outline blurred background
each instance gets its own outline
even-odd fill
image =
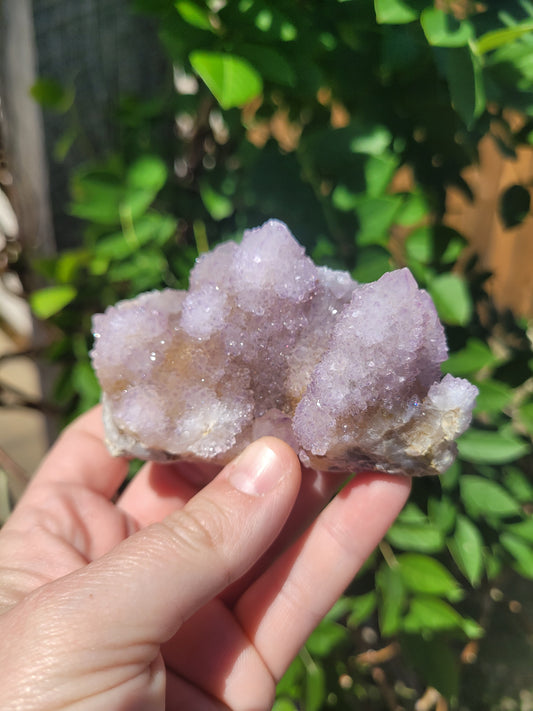
[[[98,401],[100,391],[90,365],[91,315],[120,300],[157,287],[186,288],[190,268],[198,254],[272,217],[283,219],[317,263],[349,270],[358,281],[372,281],[388,270],[407,265],[433,298],[447,332],[450,354],[444,371],[473,380],[480,390],[473,428],[460,439],[458,460],[442,478],[416,481],[411,501],[365,568],[314,634],[279,685],[275,711],[334,709],[531,711],[533,707],[533,476],[531,446],[533,431],[533,240],[531,206],[533,179],[533,3],[528,0],[234,0],[0,0],[0,521],[8,515],[48,445],[66,423]]]

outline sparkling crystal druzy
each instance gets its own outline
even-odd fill
[[[375,283],[358,285],[348,273],[314,265],[283,223],[273,220],[245,233],[241,244],[229,242],[200,257],[191,273],[189,291],[148,292],[94,316],[93,364],[103,389],[104,416],[109,448],[114,453],[159,460],[184,459],[226,463],[256,437],[270,433],[290,443],[304,464],[323,470],[351,471],[366,468],[416,475],[442,472],[452,463],[456,450],[454,439],[468,427],[477,390],[468,381],[447,375],[441,379],[440,366],[447,356],[445,336],[429,294],[419,289],[411,273],[405,268],[385,274]]]

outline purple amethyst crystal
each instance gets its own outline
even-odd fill
[[[429,295],[419,288],[407,268],[388,273],[375,283],[358,285],[348,273],[315,266],[282,222],[273,220],[245,233],[241,244],[225,243],[199,258],[191,274],[189,291],[148,292],[94,316],[93,364],[103,389],[104,416],[109,447],[112,452],[159,460],[186,459],[226,463],[256,437],[270,433],[291,444],[304,464],[323,470],[356,470],[372,468],[387,472],[417,475],[443,472],[452,462],[456,453],[455,439],[468,427],[477,391],[468,381],[448,375],[441,379],[440,366],[447,356],[446,338]]]

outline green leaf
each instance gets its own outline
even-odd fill
[[[372,245],[359,250],[357,257],[357,264],[352,273],[355,280],[361,283],[366,283],[375,281],[385,273],[391,269],[391,255],[384,247]]]
[[[427,595],[414,597],[411,601],[410,606],[407,614],[404,620],[404,628],[406,632],[413,633],[423,633],[463,628],[463,619],[459,613],[446,602],[440,598]]]
[[[444,537],[442,532],[428,522],[422,523],[408,523],[396,522],[389,530],[387,537],[388,542],[395,547],[404,550],[431,553],[438,552],[444,548]]]
[[[198,50],[191,53],[189,58],[192,66],[208,87],[219,103],[224,109],[243,106],[261,93],[263,86],[262,78],[249,62],[235,55],[222,53]]]
[[[475,382],[479,390],[479,393],[476,400],[475,412],[496,413],[502,412],[509,404],[514,392],[512,388],[506,384],[495,380],[485,380]]]
[[[511,462],[527,454],[530,450],[530,446],[522,439],[506,432],[478,430],[472,428],[463,434],[458,441],[459,454],[464,460],[476,463],[495,464],[502,464]]]
[[[511,524],[506,524],[506,530],[515,535],[533,544],[533,516],[529,516],[526,520]]]
[[[501,486],[497,482],[474,475],[466,475],[461,478],[460,484],[461,498],[465,506],[471,514],[476,516],[483,515],[487,515],[493,517],[502,517],[512,516],[520,513],[521,508],[517,501]]]
[[[472,126],[476,118],[480,116],[485,107],[485,94],[482,73],[478,58],[473,55],[468,46],[447,49],[446,74],[453,106],[468,128]]]
[[[402,617],[405,599],[405,589],[398,569],[389,567],[385,562],[380,567],[376,574],[376,587],[379,593],[378,604],[378,613],[380,629],[383,636],[387,637],[393,635],[399,630]]]
[[[225,196],[215,191],[207,181],[203,181],[200,187],[200,192],[203,203],[211,216],[214,220],[219,221],[228,217],[233,213],[234,209],[232,201]]]
[[[452,273],[444,273],[433,278],[428,286],[429,293],[432,297],[440,317],[446,323],[452,325],[466,325],[470,320],[472,313],[472,301],[465,282],[460,275]]]
[[[336,622],[331,620],[322,620],[311,634],[307,641],[306,646],[311,655],[319,657],[324,657],[330,654],[334,648],[346,640],[346,632],[345,628]]]
[[[165,164],[162,159],[154,155],[147,155],[137,159],[130,167],[127,174],[127,183],[131,188],[151,191],[154,195],[162,189],[167,179],[167,169]]]
[[[53,274],[54,281],[60,284],[72,284],[76,279],[81,269],[87,266],[90,260],[90,250],[77,248],[79,249],[66,250],[62,251],[57,257],[55,262]]]
[[[449,550],[455,562],[460,570],[474,587],[478,585],[481,578],[483,567],[483,540],[479,531],[475,525],[469,519],[461,515],[457,519],[457,524],[453,537],[449,543]]]
[[[459,351],[452,353],[442,367],[443,372],[452,374],[458,377],[465,377],[479,372],[482,368],[496,364],[498,359],[484,342],[477,339],[469,338],[465,348]]]
[[[504,482],[506,487],[520,503],[529,503],[533,502],[533,485],[527,476],[516,466],[507,466],[504,470]]]
[[[403,24],[411,22],[417,19],[418,14],[408,3],[403,0],[374,0],[374,7],[378,24]]]
[[[444,596],[456,597],[460,589],[459,584],[443,565],[433,558],[425,555],[410,553],[398,556],[399,570],[404,585],[410,590],[417,593],[425,593]]]
[[[177,223],[172,217],[151,213],[144,215],[134,222],[127,232],[116,232],[101,238],[96,242],[95,253],[98,258],[105,258],[117,260],[124,259],[136,252],[139,248],[152,242],[161,247],[165,245],[175,233]]]
[[[291,696],[293,697],[301,695],[301,685],[305,675],[305,666],[302,660],[301,656],[296,656],[283,676],[278,683],[276,689],[277,696]]]
[[[71,285],[59,285],[57,286],[46,287],[33,292],[29,298],[30,305],[35,315],[41,319],[47,319],[60,311],[73,301],[77,295],[77,289]]]
[[[386,191],[394,174],[398,167],[399,161],[398,157],[385,152],[380,155],[370,155],[365,164],[364,168],[367,190],[367,194],[371,197],[378,197],[383,195]],[[406,210],[408,206],[405,206],[402,211]]]
[[[305,709],[308,711],[320,711],[323,707],[327,694],[325,674],[321,666],[313,663],[307,666],[306,682],[305,687]]]
[[[454,527],[456,516],[456,507],[453,501],[444,494],[439,500],[431,496],[428,500],[428,513],[431,521],[443,534],[447,534]]]
[[[251,63],[265,80],[291,87],[296,85],[298,78],[292,65],[282,53],[273,47],[262,45],[239,43],[239,54]]]
[[[456,489],[461,473],[461,463],[457,458],[448,469],[439,477],[440,479],[442,490],[447,492],[452,491]]]
[[[298,707],[291,700],[284,698],[280,698],[275,701],[271,711],[298,711]]]
[[[396,219],[397,224],[404,226],[410,226],[416,224],[429,215],[430,211],[430,207],[425,196],[418,193],[409,193]]]
[[[94,370],[88,361],[78,361],[72,370],[71,375],[74,387],[80,399],[80,410],[85,411],[97,404],[101,396],[101,390],[99,382],[96,377]],[[87,356],[85,350],[85,358]]]
[[[107,171],[89,171],[77,173],[72,182],[73,202],[70,207],[70,213],[75,216],[101,225],[120,225],[119,206],[124,194],[124,187],[118,181],[117,177]]]
[[[460,665],[458,655],[450,643],[436,637],[425,639],[419,635],[403,635],[401,639],[401,647],[414,668],[421,675],[426,685],[436,688],[446,699],[452,702],[453,707],[459,691]]]
[[[347,622],[348,627],[355,628],[359,626],[363,622],[369,619],[369,618],[375,610],[377,605],[377,596],[374,590],[351,599],[351,611],[348,617]]]
[[[398,521],[402,523],[421,523],[426,525],[427,521],[426,515],[413,501],[408,501],[398,517]]]
[[[390,145],[392,140],[392,135],[388,129],[384,126],[378,124],[372,125],[362,126],[357,134],[353,136],[349,144],[349,148],[352,153],[357,153],[366,154],[372,156],[381,156]]]
[[[512,555],[516,562],[515,569],[523,576],[533,580],[533,550],[529,543],[522,538],[516,536],[511,533],[505,532],[500,535],[500,541],[504,548]]]
[[[481,55],[505,45],[513,42],[524,35],[533,31],[533,21],[528,21],[523,23],[489,32],[481,36],[476,43],[476,52]]]
[[[408,261],[415,260],[426,265],[431,263],[433,258],[433,241],[431,229],[425,226],[415,229],[410,233],[405,242],[405,250]]]
[[[471,24],[466,21],[458,21],[452,14],[433,7],[427,7],[421,14],[420,21],[428,42],[430,45],[440,47],[458,47],[466,45],[473,36],[473,30]]]
[[[195,3],[190,0],[178,0],[175,4],[176,9],[184,21],[193,26],[199,29],[213,31],[213,27],[210,22],[209,17],[209,13],[204,9],[200,7]]]
[[[533,400],[529,400],[522,404],[519,408],[519,418],[521,422],[524,426],[529,434],[533,435]]]
[[[32,97],[43,107],[57,113],[64,113],[72,107],[75,97],[75,92],[73,87],[65,87],[54,79],[42,77],[36,81],[30,90]]]
[[[360,221],[360,230],[357,236],[357,244],[360,246],[377,245],[386,246],[390,238],[388,231],[394,221],[396,215],[401,205],[401,197],[392,195],[374,198],[366,197],[358,199],[356,209],[357,214]]]

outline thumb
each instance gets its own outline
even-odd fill
[[[295,502],[300,482],[300,464],[293,450],[280,440],[268,436],[252,444],[182,508],[159,523],[153,524],[127,539],[107,555],[56,583],[68,586],[61,598],[69,600],[68,607],[75,617],[77,634],[89,636],[98,646],[98,634],[130,644],[137,642],[160,644],[173,636],[183,622],[208,601],[245,573],[270,545],[282,528]],[[84,611],[83,619],[79,620],[80,602]],[[82,629],[84,619],[88,629]]]

